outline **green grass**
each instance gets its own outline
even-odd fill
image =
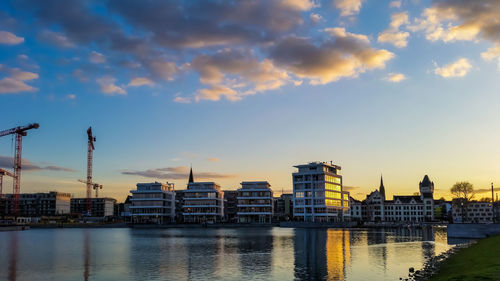
[[[500,280],[500,236],[493,236],[495,237],[486,238],[481,240],[467,248],[462,249],[454,255],[453,255],[442,264],[437,274],[429,280],[431,281],[458,280],[462,281],[481,280]]]

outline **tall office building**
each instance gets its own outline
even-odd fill
[[[296,220],[312,222],[335,222],[348,221],[350,217],[349,206],[349,192],[343,191],[342,180],[340,173],[341,167],[331,163],[321,162],[314,162],[307,164],[294,166],[299,170],[292,174],[293,180],[293,215]]]

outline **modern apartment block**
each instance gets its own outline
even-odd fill
[[[294,218],[301,221],[318,222],[338,222],[350,220],[349,201],[349,192],[343,191],[342,180],[340,173],[341,167],[332,163],[320,162],[314,162],[307,164],[294,166],[299,170],[292,174],[293,182],[293,214]]]
[[[175,213],[175,188],[173,183],[163,183],[156,182],[152,183],[139,183],[136,185],[137,189],[130,191],[132,194],[130,209],[133,223],[153,223],[160,224],[172,222],[174,221]]]
[[[26,193],[20,194],[18,203],[19,211],[19,216],[29,217],[52,216],[70,214],[70,202],[71,194],[53,191],[45,193]],[[0,205],[0,215],[12,215],[14,200],[13,194],[5,194]]]
[[[184,189],[184,201],[183,210],[184,222],[199,223],[210,222],[210,223],[222,221],[224,216],[223,205],[224,207],[224,192],[221,190],[219,185],[213,182],[191,182],[191,179],[185,191]]]
[[[109,217],[114,216],[114,206],[116,203],[116,199],[112,198],[102,197],[104,198],[91,198],[91,217]],[[71,214],[74,215],[81,215],[87,213],[87,198],[71,198],[70,202]]]
[[[238,199],[237,211],[238,221],[241,223],[271,223],[273,215],[273,192],[270,187],[270,184],[266,181],[248,181],[240,183],[242,187],[238,190],[238,194],[237,201]]]

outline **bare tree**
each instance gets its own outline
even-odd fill
[[[450,192],[457,200],[461,209],[462,218],[462,222],[466,222],[467,218],[467,214],[466,209],[467,211],[469,201],[473,199],[475,195],[474,188],[472,184],[468,182],[458,182],[452,186],[450,190]]]

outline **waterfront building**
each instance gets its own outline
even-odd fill
[[[283,194],[279,197],[275,197],[274,200],[274,216],[277,220],[282,221],[287,221],[292,219],[293,217],[293,194]]]
[[[492,204],[491,202],[478,202],[476,201],[466,202],[462,199],[452,199],[452,213],[453,223],[492,223],[494,214]]]
[[[273,212],[273,192],[270,187],[271,185],[266,181],[248,181],[240,183],[242,187],[238,190],[237,214],[239,223],[268,223],[272,222]]]
[[[313,162],[308,164],[294,166],[299,170],[292,174],[293,184],[293,215],[296,220],[315,222],[333,222],[348,221],[350,217],[349,206],[349,192],[343,191],[342,178],[340,174],[341,167],[332,163],[320,162]]]
[[[356,221],[361,221],[362,219],[362,202],[353,198],[354,197],[349,197],[350,214],[351,220]]]
[[[152,183],[137,183],[137,190],[131,190],[132,196],[131,200],[132,205],[130,207],[132,218],[132,222],[137,223],[153,223],[160,224],[174,222],[175,212],[175,194],[174,190],[175,188],[173,183],[163,183],[156,182]]]
[[[434,183],[430,181],[428,175],[425,175],[423,180],[419,184],[419,195],[394,195],[392,200],[386,200],[385,195],[385,187],[381,176],[381,180],[379,189],[374,191],[367,195],[366,199],[361,202],[362,214],[362,220],[366,222],[423,222],[434,221],[434,201],[433,197]]]
[[[213,182],[189,182],[186,190],[184,190],[184,199],[183,212],[184,222],[222,222],[224,215],[223,209],[224,205],[224,192],[221,190],[219,185]]]
[[[91,198],[91,217],[109,217],[114,216],[114,206],[116,203],[116,199],[105,197],[100,198]],[[86,214],[87,210],[87,198],[71,198],[70,203],[71,215],[81,215]]]
[[[225,190],[224,193],[224,221],[229,222],[237,222],[237,218],[238,218],[237,214],[238,208],[237,209],[238,201],[238,191],[236,190]]]
[[[25,217],[32,217],[49,216],[66,215],[70,214],[70,202],[71,194],[53,191],[49,192],[43,193],[23,193],[19,195],[18,207],[19,211],[18,215]],[[6,216],[13,215],[14,194],[5,194],[0,205],[0,216]]]

